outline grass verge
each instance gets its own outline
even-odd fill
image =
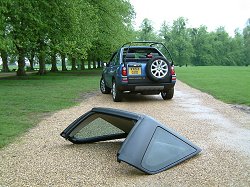
[[[238,104],[250,106],[250,67],[240,67],[236,66],[232,67],[218,66],[206,66],[204,67],[176,67],[177,77],[179,79],[183,82],[193,87],[210,94],[216,98],[221,100],[227,103]]]
[[[76,105],[82,94],[98,90],[101,70],[87,70],[83,71],[71,72],[73,71],[54,73],[49,73],[44,76],[32,75],[28,75],[24,77],[6,77],[0,79],[0,119],[0,148],[10,143],[18,136],[34,125],[40,120],[42,115]]]

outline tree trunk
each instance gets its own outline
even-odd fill
[[[93,69],[96,69],[96,61],[97,60],[93,59]]]
[[[18,55],[18,65],[17,76],[26,76],[25,67],[25,57],[24,50],[21,48],[17,47],[19,57]]]
[[[101,68],[101,61],[98,57],[98,68]]]
[[[66,59],[66,55],[63,53],[61,54],[62,66],[62,71],[67,71],[65,57]]]
[[[2,67],[2,72],[9,72],[10,71],[8,65],[8,55],[6,51],[2,50],[0,52],[1,52],[1,56],[3,64],[2,63],[3,69]]]
[[[76,58],[74,57],[72,57],[72,69],[70,70],[77,70],[76,65]]]
[[[91,61],[89,57],[88,60],[88,69],[91,69]]]
[[[83,57],[81,60],[81,70],[85,70],[85,63]]]
[[[31,52],[31,55],[29,59],[30,65],[30,70],[33,71],[34,71],[34,56],[35,58],[34,52]]]
[[[45,52],[43,51],[42,50],[39,54],[39,69],[38,73],[39,75],[43,75],[46,74],[45,61]]]
[[[56,54],[54,51],[51,56],[51,62],[52,66],[50,71],[53,72],[58,72],[57,63],[56,58]]]

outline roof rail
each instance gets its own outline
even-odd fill
[[[146,43],[150,44],[150,46],[155,44],[159,44],[164,45],[163,43],[154,41],[132,41],[127,43],[126,43],[122,45],[122,47],[129,46],[131,46],[131,44],[135,43],[139,44],[137,43],[146,44]]]
[[[126,55],[129,49],[132,44],[149,44],[150,48],[151,47],[158,44],[162,45],[166,50],[168,53],[171,59],[171,65],[174,65],[174,62],[171,54],[167,47],[162,43],[161,42],[153,41],[133,41],[126,43],[121,46],[123,47],[127,46],[128,48],[126,51]]]

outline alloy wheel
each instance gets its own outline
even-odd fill
[[[151,66],[151,71],[152,75],[158,79],[160,79],[167,75],[168,71],[168,66],[167,62],[161,59],[158,59],[154,61]]]

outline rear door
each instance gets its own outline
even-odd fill
[[[115,52],[112,56],[110,61],[108,67],[107,66],[104,74],[104,78],[107,86],[111,88],[112,86],[112,79],[114,76],[117,68],[117,64],[119,61],[119,53],[117,52]]]
[[[170,72],[167,70],[171,68],[169,64],[164,67],[160,67],[161,63],[162,62],[167,61],[157,49],[152,47],[131,47],[126,54],[126,60],[128,68],[128,83],[131,84],[143,85],[147,84],[151,85],[153,84],[157,85],[158,83],[162,83],[171,82],[170,76]],[[153,60],[159,59],[157,62],[160,61],[160,63],[148,64]],[[154,73],[156,77],[158,75],[158,76],[163,73],[167,73],[163,76],[165,77],[160,77],[158,78],[153,76],[153,72]],[[151,71],[151,64],[154,69],[154,70]],[[159,75],[157,74],[157,72],[159,73]],[[164,69],[165,67],[166,71]]]

